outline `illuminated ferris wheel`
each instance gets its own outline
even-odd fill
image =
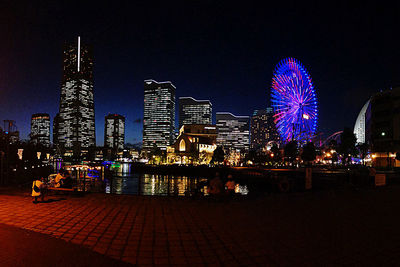
[[[294,58],[286,58],[279,62],[275,69],[272,82],[271,95],[271,100],[275,115],[274,119],[278,131],[283,142],[287,142],[293,140],[303,143],[309,141],[316,131],[318,114],[317,109],[317,101],[315,92],[311,78],[302,64]]]

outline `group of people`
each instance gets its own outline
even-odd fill
[[[47,194],[48,189],[49,187],[60,188],[72,188],[72,179],[68,171],[61,169],[53,180],[48,183],[46,182],[45,178],[41,177],[34,180],[32,186],[32,197],[34,197],[33,203],[37,203],[39,196],[44,203],[44,199]]]
[[[221,196],[225,194],[230,195],[228,196],[233,196],[235,193],[236,182],[234,180],[232,174],[228,174],[226,183],[224,185],[221,179],[219,172],[216,172],[215,177],[211,180],[210,180],[208,188],[208,193],[212,196]]]
[[[61,188],[59,187],[66,188],[72,188],[72,180],[70,175],[69,172],[63,169],[59,169],[61,170],[59,171],[54,179],[53,186],[56,188]]]

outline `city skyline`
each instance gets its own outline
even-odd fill
[[[65,41],[73,40],[79,35],[93,45],[95,61],[94,86],[96,117],[96,137],[98,146],[103,144],[104,116],[110,113],[118,113],[127,117],[126,142],[136,143],[141,141],[143,100],[142,84],[144,79],[171,80],[177,87],[176,97],[189,96],[198,99],[211,99],[214,111],[228,111],[234,114],[250,115],[254,109],[267,108],[274,66],[283,58],[295,57],[303,63],[313,78],[321,108],[319,115],[320,131],[328,135],[346,126],[352,128],[362,106],[373,93],[395,86],[400,79],[399,53],[395,47],[395,37],[385,25],[394,25],[394,10],[382,7],[339,4],[328,11],[317,5],[311,7],[294,4],[290,9],[273,3],[265,13],[258,10],[256,6],[229,7],[229,12],[224,13],[226,5],[206,3],[188,6],[184,15],[171,5],[171,14],[164,14],[163,7],[153,8],[142,6],[134,7],[127,3],[117,6],[96,6],[98,14],[88,14],[93,5],[84,4],[74,13],[68,2],[55,6],[15,5],[5,11],[5,16],[9,21],[0,50],[4,56],[2,75],[0,80],[1,96],[0,120],[9,119],[16,121],[22,139],[28,139],[31,114],[37,113],[49,113],[52,121],[57,111],[61,71],[61,50]],[[146,15],[155,18],[146,24],[141,22]],[[80,16],[87,16],[84,22],[75,19]],[[129,10],[134,10],[135,16],[130,16]],[[296,24],[297,20],[302,20],[301,26]],[[293,12],[298,9],[305,12]],[[377,16],[383,12],[386,16]]]

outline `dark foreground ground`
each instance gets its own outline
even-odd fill
[[[230,201],[216,202],[205,199],[193,200],[188,198],[125,196],[94,194],[78,197],[52,196],[52,202],[34,205],[27,194],[0,192],[0,266],[46,266],[69,265],[82,266],[103,264],[116,266],[123,262],[140,265],[155,265],[174,266],[179,265],[202,266],[206,265],[245,266],[301,266],[352,265],[367,266],[398,265],[400,260],[400,185],[385,188],[345,189],[341,190],[284,194],[274,194],[254,199],[238,199]]]

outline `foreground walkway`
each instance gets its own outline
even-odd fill
[[[14,226],[54,237],[128,263],[143,265],[163,265],[167,266],[184,265],[198,266],[211,265],[245,266],[286,265],[396,265],[400,259],[400,187],[393,186],[387,188],[358,191],[323,192],[265,196],[258,199],[244,199],[220,203],[182,198],[123,196],[94,194],[83,197],[52,197],[53,202],[34,205],[30,197],[18,195],[0,195],[0,223]],[[8,257],[3,252],[0,256],[0,262]]]
[[[0,266],[114,266],[131,266],[128,264],[94,252],[87,248],[69,243],[51,236],[1,224],[0,225]]]

